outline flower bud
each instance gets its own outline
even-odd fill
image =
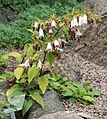
[[[56,24],[54,20],[52,20],[51,27],[51,28],[55,29],[56,28]]]
[[[24,64],[24,66],[27,67],[25,68],[30,67],[29,59],[27,59]]]
[[[48,42],[46,50],[48,51],[52,51],[52,46],[50,42]]]
[[[36,29],[38,28],[38,23],[39,22],[35,21],[34,26],[35,30]]]
[[[52,35],[53,33],[52,29],[50,29],[48,33],[50,34],[48,35]]]
[[[38,66],[36,67],[41,69],[42,68],[42,64],[41,60],[39,60],[37,65]]]

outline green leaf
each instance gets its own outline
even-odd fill
[[[15,85],[9,89],[8,90],[7,89],[6,96],[9,98],[19,95],[23,94],[22,89],[23,91],[23,88],[17,84]]]
[[[83,98],[78,98],[79,101],[85,105],[88,104],[87,100],[81,99]]]
[[[73,94],[74,93],[70,90],[67,90],[61,94],[64,96],[72,96]]]
[[[33,56],[35,54],[35,50],[34,50],[32,45],[30,43],[29,46],[27,50],[27,54],[26,56],[27,60],[28,58]]]
[[[89,96],[83,96],[83,99],[90,102],[95,102],[94,98]]]
[[[78,101],[77,98],[73,97],[70,97],[69,100],[70,103],[74,103]]]
[[[32,92],[30,95],[32,98],[34,100],[38,103],[44,108],[44,103],[42,98],[40,94],[36,91]]]
[[[100,96],[101,95],[99,91],[90,91],[92,92],[88,92],[88,95],[93,96],[91,97],[96,96]]]
[[[102,94],[98,91],[92,91],[94,97],[95,96],[100,96]]]
[[[41,90],[43,94],[44,94],[48,85],[48,79],[44,76],[38,78],[38,83]]]
[[[0,95],[5,95],[5,94],[1,89],[0,91]]]
[[[24,103],[22,110],[22,112],[24,117],[25,113],[29,110],[33,103],[33,100],[28,100],[28,102],[25,98]]]
[[[5,74],[3,74],[1,75],[7,78],[10,78],[14,76],[14,73],[9,71],[6,71]]]
[[[16,58],[16,60],[20,63],[22,60],[22,56],[17,52],[11,52],[7,55],[10,56],[12,56]]]
[[[85,82],[83,85],[83,86],[86,91],[87,92],[92,90],[92,87],[88,84],[91,84],[89,82]]]
[[[5,82],[6,81],[6,77],[1,75],[0,78],[0,82]]]
[[[21,67],[19,67],[14,70],[14,74],[18,81],[19,78],[20,79],[24,71],[25,70]]]
[[[28,82],[30,83],[33,79],[33,78],[37,76],[39,72],[39,69],[36,68],[36,66],[32,66],[32,67],[28,69]]]
[[[51,67],[54,62],[54,58],[55,58],[53,54],[50,52],[48,53],[47,54],[46,60],[47,58],[47,61],[50,63]]]
[[[1,56],[3,57],[2,58],[4,62],[8,61],[8,55],[6,54]]]

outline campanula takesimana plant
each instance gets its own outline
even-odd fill
[[[14,74],[15,78],[12,80],[16,81],[12,84],[11,88],[7,90],[6,94],[8,98],[11,98],[17,95],[24,94],[22,93],[26,94],[26,100],[24,104],[25,105],[29,105],[28,107],[24,106],[24,109],[22,109],[23,115],[27,112],[32,105],[34,100],[38,103],[44,108],[44,103],[42,98],[41,95],[43,95],[48,87],[50,81],[55,79],[55,75],[58,75],[56,64],[58,59],[59,59],[61,54],[60,52],[63,52],[63,48],[64,44],[69,43],[73,38],[77,39],[82,36],[82,34],[79,28],[80,27],[91,24],[92,22],[97,20],[90,14],[92,13],[86,12],[76,11],[75,13],[75,10],[68,14],[67,14],[62,18],[60,18],[55,15],[54,15],[49,19],[45,21],[37,20],[32,24],[32,29],[28,29],[32,34],[32,44],[26,44],[24,48],[24,55],[22,55],[16,52],[10,52],[7,56],[12,56],[16,58],[19,63],[18,67],[14,70]],[[93,99],[91,100],[89,102],[93,101]],[[72,35],[74,32],[74,36]],[[86,99],[88,98],[84,98],[84,100]],[[83,94],[86,95],[86,93]],[[91,20],[90,18],[91,15]]]

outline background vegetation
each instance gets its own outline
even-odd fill
[[[72,8],[81,9],[83,8],[83,3],[80,3],[80,1],[77,2],[76,0],[42,0],[0,0],[0,3],[1,7],[8,9],[12,9],[10,10],[17,12],[18,15],[16,19],[8,25],[4,25],[3,23],[0,23],[0,43],[1,41],[0,47],[14,47],[12,46],[19,47],[23,47],[24,44],[28,42],[32,42],[31,41],[30,33],[26,30],[30,28],[31,28],[32,23],[35,19],[39,18],[43,20],[49,18],[52,14],[56,14],[60,16],[64,15],[67,11],[68,12],[72,10]]]

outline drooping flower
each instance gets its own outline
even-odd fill
[[[78,26],[78,23],[77,18],[74,18],[74,25],[77,26]]]
[[[41,60],[39,60],[37,65],[38,66],[36,67],[41,69],[42,68],[42,64]]]
[[[71,28],[76,27],[74,26],[78,26],[78,23],[77,18],[74,18],[71,22]]]
[[[52,20],[51,27],[51,28],[55,29],[56,28],[56,24],[54,20]]]
[[[48,51],[52,51],[52,46],[50,42],[48,42],[46,49]]]
[[[83,24],[87,24],[87,16],[85,15],[81,18],[83,18]]]
[[[79,26],[83,25],[83,17],[81,16],[79,16]]]
[[[79,26],[81,26],[88,23],[87,18],[87,16],[85,15],[81,16],[79,18]]]
[[[71,27],[72,29],[75,25],[74,26],[74,21],[72,19],[71,23]]]
[[[34,23],[34,28],[37,29],[38,27],[38,22],[36,20]]]
[[[24,64],[24,66],[27,67],[25,68],[30,67],[29,59],[27,59]]]
[[[48,31],[49,35],[50,35],[54,34],[53,33],[52,29],[49,29],[49,33]]]
[[[55,40],[54,43],[55,49],[59,48],[60,46],[59,42],[57,41],[59,40]]]
[[[42,37],[44,37],[44,33],[42,28],[40,28],[39,31],[39,35],[40,39]]]
[[[78,37],[78,36],[82,36],[82,34],[79,29],[75,29],[74,33],[75,31],[75,36]]]

